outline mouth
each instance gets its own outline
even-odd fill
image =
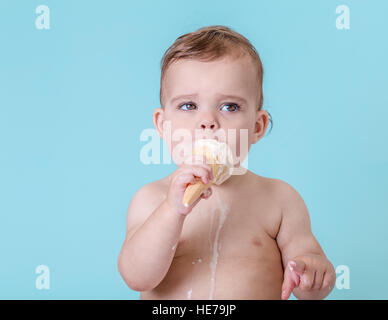
[[[201,136],[200,139],[205,139],[216,140],[218,142],[223,142],[225,141],[221,141],[218,136]]]
[[[223,141],[226,137],[224,139],[224,136],[226,136],[225,132],[220,129],[220,128],[216,130],[204,129],[195,129],[193,133],[194,140],[203,139],[210,139],[215,140],[219,142],[223,142]]]

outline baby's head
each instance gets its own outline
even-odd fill
[[[180,150],[175,150],[178,145],[183,146],[183,140],[193,142],[198,139],[205,138],[214,138],[218,140],[227,142],[242,162],[246,155],[251,145],[259,141],[265,133],[268,123],[271,119],[267,111],[263,110],[263,94],[262,90],[263,76],[263,68],[259,55],[252,45],[245,37],[225,26],[209,26],[179,37],[168,49],[162,58],[161,67],[160,98],[161,108],[157,108],[154,112],[153,117],[154,124],[160,136],[164,139],[173,155],[175,163],[179,153],[182,157]],[[246,149],[241,144],[248,145]]]

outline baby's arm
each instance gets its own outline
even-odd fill
[[[129,287],[137,291],[147,291],[156,287],[163,279],[169,270],[182,229],[185,217],[200,200],[208,198],[211,194],[209,189],[187,209],[182,204],[183,194],[188,183],[195,183],[195,177],[201,177],[205,184],[212,178],[209,165],[191,166],[183,165],[172,176],[167,196],[165,190],[155,184],[149,184],[139,190],[132,199],[127,211],[127,233],[118,260],[118,270]]]
[[[175,246],[179,238],[183,225],[184,215],[179,215],[171,211],[165,201],[161,200],[157,201],[160,195],[160,191],[156,186],[150,185],[146,185],[137,192],[132,199],[129,205],[127,213],[127,227],[126,236],[118,260],[118,269],[124,280],[131,289],[138,291],[146,291],[152,289],[163,279],[169,268],[175,252],[172,248]],[[158,206],[155,202],[159,202]]]
[[[284,270],[284,279],[282,291],[282,299],[287,299],[290,295],[292,291],[297,299],[322,299],[326,297],[334,287],[335,281],[335,270],[312,233],[309,214],[306,206],[303,200],[297,191],[288,184],[279,180],[279,191],[282,207],[282,219],[277,238],[277,242],[282,255]]]

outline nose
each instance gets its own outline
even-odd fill
[[[213,129],[211,130],[215,129],[216,126],[215,121],[211,121],[206,120],[202,121],[200,125],[201,129]]]
[[[218,139],[218,133],[220,129],[220,125],[218,121],[217,116],[211,112],[207,112],[209,113],[205,113],[201,114],[201,118],[197,124],[195,132],[195,139],[206,139],[206,138],[219,140]]]
[[[215,130],[219,128],[217,121],[215,119],[203,118],[205,119],[201,119],[200,124],[200,128],[207,130],[205,129]]]

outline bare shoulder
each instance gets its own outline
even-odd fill
[[[250,185],[254,185],[262,190],[262,191],[270,193],[273,196],[278,198],[278,200],[287,196],[292,195],[290,194],[297,191],[293,187],[283,180],[261,176],[253,172],[248,170],[247,172]]]
[[[286,209],[288,207],[293,203],[303,201],[302,197],[296,189],[288,183],[280,179],[261,176],[249,171],[250,179],[253,183],[253,184],[258,186],[262,192],[264,192],[266,196],[274,200],[282,209]]]
[[[154,181],[143,186],[135,193],[130,201],[127,212],[127,231],[136,229],[138,227],[143,223],[164,200],[166,197],[169,184],[170,175],[166,177],[155,181]]]
[[[163,200],[166,194],[168,187],[168,180],[169,176],[158,180],[154,181],[147,184],[141,187],[134,195],[131,200],[130,205],[137,207],[137,205],[146,206],[158,204]]]
[[[271,179],[273,184],[274,194],[277,198],[282,207],[282,208],[286,208],[293,204],[293,203],[303,201],[302,197],[299,193],[293,186],[286,182],[280,179]]]
[[[310,223],[310,219],[308,210],[304,200],[300,194],[295,187],[284,181],[279,179],[272,179],[272,183],[273,193],[281,208],[282,216],[283,221],[291,220],[297,223],[302,224],[302,222],[308,224]]]

